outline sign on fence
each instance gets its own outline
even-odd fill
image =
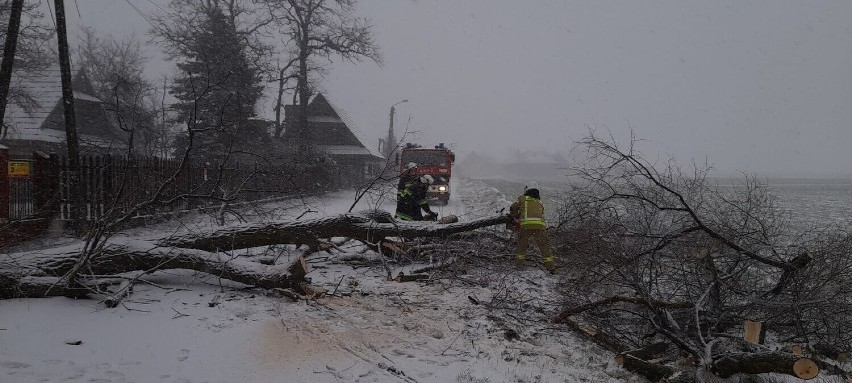
[[[30,177],[30,162],[26,161],[8,161],[8,173],[9,177]]]

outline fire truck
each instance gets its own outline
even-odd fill
[[[450,179],[452,171],[452,165],[455,161],[455,157],[454,153],[441,143],[433,148],[427,148],[411,143],[407,143],[400,151],[398,158],[401,175],[404,170],[404,166],[410,162],[414,162],[418,165],[414,173],[420,175],[431,175],[435,181],[429,188],[427,192],[427,198],[429,198],[430,202],[435,201],[444,205],[448,203],[450,195]]]

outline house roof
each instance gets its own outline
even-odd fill
[[[10,90],[13,98],[7,105],[4,123],[9,127],[3,139],[53,142],[56,143],[65,141],[64,121],[62,110],[62,97],[61,72],[58,64],[54,64],[44,69],[33,71],[14,71],[10,83]],[[72,79],[78,128],[81,138],[92,140],[105,137],[114,138],[114,130],[102,107],[102,101],[91,94],[92,86],[82,70],[77,70]]]
[[[308,130],[305,137],[319,148],[334,156],[346,155],[350,156],[354,155],[373,156],[379,159],[384,158],[367,148],[357,136],[346,120],[345,115],[338,110],[323,94],[318,93],[308,105]],[[294,105],[287,105],[284,110],[289,134],[295,134],[289,127],[298,119],[299,108]]]
[[[318,145],[317,147],[331,155],[339,156],[346,155],[362,155],[369,156],[376,155],[368,149],[364,147],[357,147],[350,145]]]

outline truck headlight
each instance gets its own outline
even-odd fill
[[[438,190],[441,191],[446,191],[447,189],[447,187],[445,186],[438,186]]]

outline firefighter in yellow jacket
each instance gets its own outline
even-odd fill
[[[519,268],[524,266],[526,259],[526,253],[529,246],[530,239],[534,239],[543,257],[542,261],[544,265],[549,272],[554,273],[556,268],[553,254],[550,248],[544,217],[544,208],[541,202],[539,190],[535,188],[531,188],[526,190],[522,196],[510,206],[510,215],[519,222],[519,237],[517,243],[515,264]]]

